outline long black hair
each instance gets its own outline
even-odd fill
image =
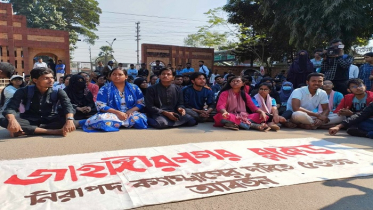
[[[220,91],[217,97],[217,100],[215,101],[218,101],[220,96],[222,92],[232,89],[231,85],[229,84],[233,81],[232,80],[239,78],[243,81],[242,77],[240,76],[233,76],[235,77],[231,77]],[[243,85],[240,89],[240,94],[245,103],[247,112],[249,113],[253,113],[252,112],[248,107],[247,103],[247,99],[245,91],[244,92],[245,85]]]

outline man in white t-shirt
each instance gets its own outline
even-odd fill
[[[287,110],[293,111],[290,122],[296,124],[298,127],[306,129],[316,129],[316,128],[326,124],[333,124],[335,120],[339,121],[338,116],[335,114],[330,114],[329,105],[329,100],[326,92],[320,89],[323,84],[324,75],[320,73],[312,73],[307,76],[307,86],[294,90],[288,100],[287,105]],[[316,113],[312,111],[321,106],[322,108],[322,113]],[[333,119],[333,122],[330,120]]]
[[[33,68],[38,68],[43,67],[47,68],[48,67],[46,63],[42,61],[44,60],[40,57],[39,57],[37,62],[34,64]]]

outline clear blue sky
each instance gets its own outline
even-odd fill
[[[99,48],[104,45],[108,45],[106,41],[111,42],[114,38],[118,39],[113,43],[114,55],[118,62],[129,63],[136,63],[136,43],[135,38],[136,32],[136,26],[135,22],[140,21],[140,51],[141,49],[141,43],[151,43],[160,44],[179,45],[183,46],[183,39],[189,34],[196,33],[198,29],[196,27],[201,26],[206,24],[207,17],[204,13],[211,9],[225,5],[228,0],[190,0],[186,1],[170,0],[130,0],[98,0],[102,13],[100,17],[100,25],[96,33],[99,37],[94,46],[91,46],[92,50],[92,57],[96,57],[99,52]],[[89,62],[89,45],[84,42],[78,42],[78,46],[73,55],[73,61],[82,61]],[[147,17],[142,15],[152,16],[167,17],[167,18]],[[115,13],[128,13],[126,14],[113,14]]]

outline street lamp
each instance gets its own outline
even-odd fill
[[[116,38],[115,37],[111,43],[110,43],[107,41],[106,41],[109,45],[111,47],[111,51],[113,52],[113,47],[112,47],[115,40],[116,42]],[[108,61],[107,60],[107,54],[105,54],[105,65],[106,65]],[[114,53],[111,53],[111,55],[115,61],[113,54]]]

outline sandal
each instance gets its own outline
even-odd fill
[[[251,123],[251,127],[254,129],[261,131],[267,132],[267,131],[271,130],[271,128],[267,126],[262,125],[264,124]]]

